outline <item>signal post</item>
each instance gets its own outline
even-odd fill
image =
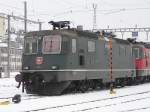
[[[110,79],[111,82],[110,83],[110,94],[115,94],[116,92],[114,90],[113,77],[113,73],[112,60],[112,35],[110,35],[109,42],[109,65],[110,73],[109,71]]]

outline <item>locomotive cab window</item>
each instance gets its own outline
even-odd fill
[[[133,48],[132,53],[133,51],[133,55],[134,55],[136,59],[139,59],[139,48]]]
[[[76,53],[76,39],[72,39],[72,53]]]
[[[45,36],[43,39],[43,53],[48,54],[59,54],[61,51],[61,36],[59,35],[51,35],[49,36]]]
[[[33,54],[37,53],[37,39],[36,38],[28,37],[25,39],[25,48],[24,52],[27,54]]]
[[[88,41],[88,52],[95,52],[95,42],[93,41]]]

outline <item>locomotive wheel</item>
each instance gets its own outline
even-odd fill
[[[150,82],[150,76],[148,76],[148,82]]]
[[[88,90],[87,83],[87,81],[82,81],[81,84],[81,88],[80,89],[82,93],[83,93]]]
[[[87,80],[87,90],[91,89],[90,88],[90,80]]]
[[[122,82],[121,85],[121,87],[125,87],[126,86],[128,82],[127,79],[123,78],[121,82]]]
[[[43,88],[42,94],[47,95],[59,95],[64,94],[62,93],[66,90],[64,89],[67,89],[67,86],[68,88],[71,83],[70,81],[65,81],[63,82],[49,83],[47,83],[44,89]]]
[[[82,81],[76,81],[79,83],[75,83],[78,85],[76,86],[78,89],[78,91],[84,93],[85,91],[85,83],[82,79]]]
[[[66,81],[62,82],[50,83],[43,83],[41,88],[43,89],[35,90],[33,85],[32,87],[31,85],[26,87],[26,90],[28,94],[32,94],[47,95],[51,95],[49,96],[54,95],[61,95],[66,88],[70,85],[70,81]]]

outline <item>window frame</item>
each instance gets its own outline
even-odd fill
[[[71,51],[74,55],[77,51],[77,39],[73,38],[71,40]],[[74,42],[74,46],[73,47],[73,42]],[[73,41],[73,40],[74,40],[74,41]]]
[[[42,43],[42,53],[45,54],[60,54],[62,50],[62,36],[60,35],[45,35],[47,36],[43,36]],[[45,40],[44,42],[45,37],[51,37],[56,38],[53,36],[58,36],[60,40],[59,47],[59,51],[55,52],[44,52],[44,47],[45,43],[44,45]]]
[[[37,37],[34,37],[32,36],[32,37],[26,37],[24,42],[24,53],[25,55],[32,55],[32,54],[37,54],[38,53],[38,38]],[[36,42],[36,45],[37,47],[36,47],[36,52],[33,53],[32,50],[33,50],[32,44],[33,45],[33,41],[32,42],[30,42],[31,43],[27,42],[27,39],[31,38],[30,39],[35,39]],[[32,48],[31,48],[31,52],[26,52],[26,43],[29,43],[29,47],[30,47],[30,44]],[[29,48],[30,49],[30,48]]]
[[[140,59],[140,55],[139,52],[140,54],[140,49],[138,48],[133,48],[132,51],[133,56],[137,59]],[[135,56],[134,51],[137,50],[137,55],[138,53],[137,57]]]
[[[87,50],[89,53],[96,52],[96,42],[93,40],[88,40],[87,45]],[[92,46],[89,46],[89,42],[92,42],[92,45],[94,42],[94,50],[92,47],[92,51],[90,47]],[[90,49],[89,50],[89,48],[90,48]]]

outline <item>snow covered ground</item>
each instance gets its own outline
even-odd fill
[[[130,86],[128,87],[115,89],[116,93],[117,94],[110,94],[108,90],[95,91],[86,93],[84,93],[68,94],[60,96],[36,96],[28,95],[25,93],[21,93],[21,87],[20,89],[16,88],[17,83],[15,82],[14,78],[2,78],[4,79],[0,79],[0,102],[9,100],[11,104],[5,105],[0,105],[0,112],[27,112],[31,111],[32,112],[36,111],[45,112],[150,112],[150,83],[134,86]],[[11,101],[11,97],[12,97],[16,94],[21,94],[22,98],[21,102],[17,104],[15,104]],[[4,99],[7,98],[9,99]]]
[[[18,72],[10,72],[10,77],[13,78],[18,74],[21,74]],[[9,77],[7,75],[7,72],[2,72],[1,75],[2,79],[3,78]]]

